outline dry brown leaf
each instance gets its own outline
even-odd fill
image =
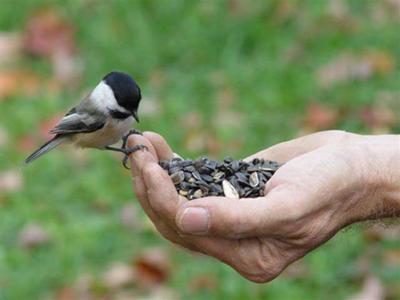
[[[0,101],[12,95],[30,95],[36,92],[39,88],[40,81],[37,75],[31,71],[21,70],[9,70],[7,71],[0,72]]]
[[[363,55],[362,60],[362,61],[366,62],[370,64],[374,72],[374,74],[384,75],[389,73],[393,71],[395,67],[395,60],[392,54],[389,53],[384,51],[373,51],[375,52],[370,52]]]
[[[364,107],[361,111],[361,119],[364,125],[369,128],[373,129],[374,133],[379,132],[389,132],[391,128],[395,125],[397,121],[397,117],[394,111],[388,107],[380,105],[381,106],[374,106]]]
[[[372,275],[369,275],[365,280],[362,288],[360,292],[348,298],[347,300],[384,300],[385,296],[385,291],[380,279]]]
[[[338,111],[328,106],[324,105],[320,103],[312,103],[307,107],[305,116],[304,125],[305,131],[317,131],[326,129],[334,127],[338,120],[339,115]]]
[[[189,285],[191,289],[195,292],[201,290],[207,290],[211,291],[215,290],[218,286],[218,278],[211,274],[203,274],[205,275],[200,275],[190,281]]]
[[[373,65],[368,61],[361,60],[353,55],[343,54],[338,57],[329,63],[325,65],[318,69],[317,74],[317,78],[322,86],[327,87],[331,86],[336,83],[340,82],[344,82],[350,80],[365,80],[371,77],[373,73]]]
[[[134,262],[134,266],[136,274],[137,280],[142,286],[147,287],[151,287],[165,282],[168,278],[170,274],[171,268],[171,263],[168,255],[163,249],[159,248],[152,248],[147,250],[137,257]]]
[[[130,265],[125,264],[120,262],[114,262],[110,267],[105,273],[102,278],[102,282],[107,288],[114,289],[122,288],[123,287],[133,283],[135,279],[135,275],[133,270]]]
[[[18,143],[18,147],[21,151],[26,152],[28,152],[34,150],[37,146],[37,144],[34,137],[31,135],[26,135],[19,138]]]
[[[22,188],[23,184],[23,178],[21,172],[17,170],[8,170],[0,173],[0,192],[11,192],[16,191]]]
[[[370,242],[379,242],[383,240],[398,240],[398,239],[400,235],[400,225],[396,225],[392,224],[388,226],[381,224],[377,224],[365,230],[364,229],[363,235],[366,240]]]
[[[328,88],[334,84],[351,80],[366,80],[376,74],[380,75],[384,75],[393,71],[395,67],[395,60],[392,54],[384,51],[374,51],[361,54],[360,56],[349,54],[343,54],[317,70],[316,76],[321,85]]]
[[[57,290],[55,299],[60,300],[77,300],[77,296],[76,292],[74,288],[69,286],[65,286],[58,290]]]
[[[176,291],[166,287],[161,286],[159,287],[153,288],[150,293],[144,296],[129,297],[122,299],[115,299],[118,300],[129,300],[133,299],[138,300],[176,300],[180,299]]]
[[[42,226],[36,223],[32,223],[28,224],[23,228],[19,234],[19,242],[20,246],[26,249],[34,248],[41,245],[48,243],[50,241],[50,237],[48,233],[42,228]]]
[[[8,65],[14,62],[21,57],[22,53],[22,38],[20,34],[11,32],[0,32],[0,65]]]
[[[72,23],[68,22],[64,19],[53,9],[48,8],[39,11],[31,17],[27,24],[24,40],[24,48],[27,53],[41,57],[49,58],[53,67],[54,78],[52,86],[54,88],[65,87],[69,88],[74,87],[78,84],[82,73],[82,65],[76,55],[76,50],[75,31]]]
[[[327,8],[328,14],[333,17],[340,20],[344,19],[349,18],[350,14],[349,8],[347,2],[343,0],[329,0]]]
[[[60,88],[58,87],[75,88],[79,84],[82,73],[82,64],[76,56],[68,52],[62,51],[57,51],[51,56],[51,60],[53,68],[54,76],[53,84],[52,88],[56,90]]]
[[[386,249],[382,254],[384,262],[388,267],[396,268],[400,268],[400,249]]]
[[[49,9],[44,9],[37,12],[30,18],[27,24],[24,41],[24,47],[27,52],[31,54],[45,57],[49,57],[58,52],[71,53],[75,52],[75,44],[74,29],[72,25],[64,20],[55,10],[48,8]]]
[[[184,144],[185,149],[186,149],[193,152],[202,152],[206,150],[207,148],[207,136],[205,132],[199,129],[195,129],[197,130],[190,130],[186,135],[183,142]]]
[[[62,114],[57,114],[41,122],[39,128],[40,126],[39,131],[41,139],[46,140],[47,140],[51,139],[54,135],[50,133],[50,130],[54,128],[55,126],[60,120],[64,115]]]

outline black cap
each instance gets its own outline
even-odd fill
[[[125,73],[119,72],[114,71],[106,75],[103,80],[112,90],[117,101],[120,106],[124,108],[133,113],[137,111],[141,97],[141,92],[139,87],[133,78],[129,75]]]

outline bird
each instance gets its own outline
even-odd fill
[[[138,108],[142,97],[140,88],[133,78],[129,75],[125,73],[117,71],[113,71],[104,76],[98,85],[77,105],[68,111],[65,115],[49,132],[55,136],[48,141],[25,159],[25,163],[28,164],[57,147],[63,144],[70,144],[82,148],[94,148],[105,150],[120,152],[124,154],[125,156],[122,162],[125,168],[128,168],[127,163],[129,154],[142,149],[147,149],[147,147],[140,144],[130,148],[127,147],[127,139],[132,134],[142,134],[137,130],[131,128],[135,122],[139,122],[138,113]],[[111,146],[122,139],[122,144],[120,148]]]

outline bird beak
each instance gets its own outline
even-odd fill
[[[133,114],[132,115],[137,122],[139,123],[139,119],[136,111],[135,111],[131,113]]]

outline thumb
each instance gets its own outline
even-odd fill
[[[343,131],[339,130],[329,130],[314,133],[288,141],[277,144],[250,156],[244,159],[248,161],[254,158],[262,158],[279,162],[280,163],[284,163],[296,157],[312,151],[328,144],[335,143],[343,141],[348,138],[353,138],[357,135]]]
[[[207,197],[190,201],[181,206],[176,216],[176,220],[177,226],[182,233],[197,235],[215,236],[225,238],[234,239],[252,237],[263,235],[276,232],[284,223],[296,218],[296,213],[295,209],[291,208],[291,203],[297,202],[298,193],[294,193],[290,190],[274,189],[267,196],[258,198],[246,199],[234,199],[222,197]]]

